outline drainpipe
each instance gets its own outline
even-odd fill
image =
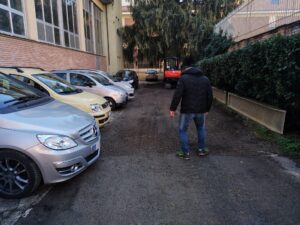
[[[108,64],[110,67],[110,45],[109,36],[108,21],[108,14],[107,5],[105,5],[106,11],[106,22],[107,36],[107,42],[108,56],[107,54],[108,60]]]

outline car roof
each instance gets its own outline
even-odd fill
[[[34,68],[18,67],[0,67],[0,72],[6,73],[9,74],[16,74],[21,75],[26,77],[30,77],[31,75],[45,73],[49,73],[48,71],[44,71],[44,70],[38,68]]]

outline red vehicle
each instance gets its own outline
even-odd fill
[[[179,67],[179,59],[176,57],[168,57],[164,59],[164,82],[167,86],[167,84],[173,85],[172,86],[177,84],[177,82],[181,75],[181,71]]]

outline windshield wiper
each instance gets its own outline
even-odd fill
[[[40,98],[40,97],[33,95],[29,95],[31,96],[26,96],[10,100],[3,102],[5,104],[13,102],[17,102],[12,105],[14,105],[18,104],[32,100]]]
[[[58,93],[60,94],[67,94],[76,93],[80,93],[76,90],[70,90],[68,91],[64,91]]]

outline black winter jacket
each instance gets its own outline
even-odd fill
[[[204,75],[200,69],[192,67],[187,67],[182,73],[181,77],[178,82],[176,91],[175,91],[171,105],[170,111],[176,111],[178,105],[181,99],[181,113],[204,113],[209,111],[211,107],[213,98],[211,85],[209,79]]]

